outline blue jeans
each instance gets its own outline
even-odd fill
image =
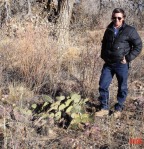
[[[109,99],[109,91],[108,89],[114,75],[116,75],[116,76],[118,83],[117,102],[118,101],[115,105],[115,110],[120,111],[122,111],[124,104],[125,101],[127,96],[128,90],[127,86],[128,72],[128,64],[123,64],[119,62],[120,63],[108,64],[105,63],[103,66],[102,72],[100,77],[99,86],[99,91],[100,95],[99,99],[101,103],[101,108],[104,109],[109,109],[109,103],[108,105]]]

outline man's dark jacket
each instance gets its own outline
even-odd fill
[[[129,62],[136,58],[141,51],[142,49],[142,42],[140,37],[137,32],[135,28],[126,24],[127,23],[123,23],[122,27],[120,28],[117,36],[115,38],[113,28],[113,22],[111,22],[108,26],[104,34],[103,40],[102,41],[101,58],[107,63],[113,63],[120,62],[124,57],[125,56],[127,62]]]

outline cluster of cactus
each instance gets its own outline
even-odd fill
[[[81,98],[81,95],[74,93],[73,93],[69,95],[71,96],[64,97],[66,96],[60,96],[56,97],[56,101],[55,101],[50,97],[46,95],[43,96],[43,98],[45,102],[38,108],[38,105],[36,104],[32,104],[31,107],[33,111],[36,111],[36,109],[39,109],[40,113],[42,118],[48,118],[48,117],[52,118],[56,121],[59,122],[66,119],[65,118],[64,116],[67,115],[71,118],[71,121],[69,126],[76,125],[82,123],[86,123],[92,121],[92,115],[88,114],[85,107],[86,102],[89,100],[88,98],[84,99]],[[45,112],[44,111],[43,113],[44,109],[46,109]]]

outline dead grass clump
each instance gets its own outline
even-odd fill
[[[140,54],[140,56],[144,56],[144,31],[142,30],[137,32],[139,33],[139,34],[142,40],[143,46],[143,48]]]
[[[94,43],[101,44],[101,41],[103,37],[104,31],[105,30],[98,30],[90,31],[92,30],[88,30],[86,31],[88,39],[87,37],[87,39],[92,42]]]
[[[9,89],[9,93],[8,97],[10,100],[21,101],[25,99],[28,99],[33,97],[34,95],[34,93],[27,87],[25,86],[27,85],[22,84],[18,83],[20,84],[10,84],[8,88]]]
[[[60,51],[58,48],[57,42],[49,36],[50,30],[42,25],[39,26],[39,28],[33,27],[35,26],[30,23],[25,24],[25,28],[20,26],[17,29],[15,36],[12,38],[5,38],[0,42],[1,52],[3,58],[2,65],[4,71],[5,81],[7,82],[11,82],[15,81],[20,82],[25,82],[27,86],[33,89],[37,92],[54,93],[60,88],[63,90],[68,88],[68,92],[77,91],[84,92],[89,93],[87,92],[92,92],[95,90],[98,83],[98,79],[97,74],[99,74],[101,70],[101,63],[99,58],[100,54],[100,45],[93,43],[88,43],[84,42],[82,46],[78,44],[73,46],[73,45],[69,46],[66,51]],[[93,40],[101,40],[99,39],[94,39],[97,35],[101,39],[101,31],[95,31]],[[66,83],[70,81],[72,83]]]
[[[48,31],[43,29],[42,27],[38,30],[36,29],[30,24],[23,33],[21,36],[20,34],[18,38],[10,38],[5,41],[4,42],[5,39],[0,43],[1,47],[1,55],[4,57],[2,63],[3,68],[12,72],[16,71],[17,75],[20,74],[20,78],[29,86],[35,86],[35,89],[40,89],[41,85],[46,83],[47,82],[50,84],[49,80],[53,81],[58,79],[52,79],[55,78],[58,72],[58,51],[55,42],[49,38],[48,37]]]
[[[34,95],[34,92],[29,89],[31,88],[29,88],[24,84],[20,83],[22,84],[18,83],[18,84],[16,83],[12,83],[14,84],[8,84],[10,85],[6,88],[1,87],[0,90],[0,102],[2,102],[2,103],[10,105],[15,106],[16,102],[17,103],[22,106],[24,106],[23,103],[23,101],[27,99],[31,99]]]

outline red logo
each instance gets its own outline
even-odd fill
[[[142,138],[130,138],[129,143],[130,144],[143,144],[144,143]]]

